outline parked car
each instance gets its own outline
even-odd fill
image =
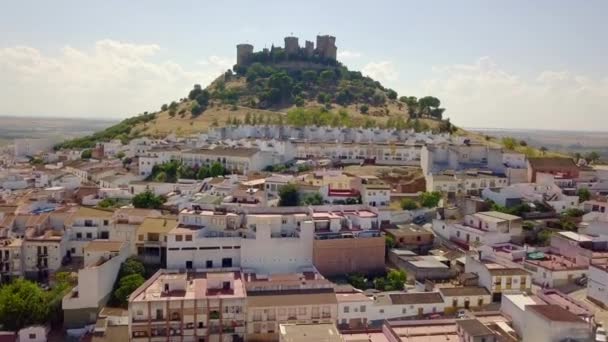
[[[414,218],[412,222],[415,224],[420,225],[425,224],[427,221],[427,219],[425,215],[419,215]]]
[[[596,329],[596,334],[595,341],[598,342],[606,342],[607,340],[606,331],[601,327],[600,327]]]
[[[582,276],[576,279],[575,280],[575,284],[581,286],[586,286],[587,284],[587,277],[586,275],[582,275]]]

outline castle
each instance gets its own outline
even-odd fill
[[[317,56],[324,59],[332,60],[336,60],[337,56],[337,48],[335,44],[336,37],[327,35],[317,35],[316,50],[312,41],[306,41],[302,48],[299,44],[299,37],[290,36],[284,37],[284,50],[287,56],[304,55],[302,56],[310,57]],[[254,52],[254,46],[250,44],[237,44],[237,65],[242,65],[247,64]],[[263,52],[268,54],[269,50],[266,47]],[[273,45],[273,50],[282,48],[276,48]]]

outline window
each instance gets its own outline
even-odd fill
[[[192,235],[185,235],[185,240],[188,241],[192,241]]]
[[[30,333],[29,335],[29,339],[31,340],[35,340],[36,338],[36,334],[34,333]]]
[[[103,223],[104,227],[105,226],[109,225],[109,221],[108,220],[104,220]]]
[[[406,308],[403,308],[402,310],[402,314],[406,314]]]
[[[182,235],[176,235],[175,238],[175,240],[179,242],[180,240],[181,242],[183,238]]]
[[[343,310],[344,310],[344,313],[349,313],[349,306],[345,306]]]
[[[92,239],[92,233],[86,233],[86,238],[88,239]]]
[[[138,236],[138,241],[143,241],[144,240],[144,236],[145,235],[141,234],[139,235]]]
[[[365,305],[361,305],[360,308],[360,312],[366,312],[366,306]]]
[[[379,312],[379,313],[383,314],[384,313],[384,309],[380,309]]]
[[[82,233],[76,233],[76,237],[77,239],[81,239],[82,237]]]

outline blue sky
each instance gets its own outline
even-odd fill
[[[247,41],[259,48],[273,44],[282,45],[282,38],[290,33],[311,41],[319,33],[336,35],[340,60],[352,69],[360,69],[404,95],[438,95],[447,109],[446,113],[457,124],[473,127],[601,129],[608,125],[608,107],[603,98],[608,97],[607,1],[316,1],[228,1],[224,2],[180,1],[39,1],[21,0],[2,4],[0,11],[0,74],[7,76],[0,79],[0,115],[41,115],[126,117],[155,107],[176,97],[183,96],[194,82],[206,83],[234,62],[235,44]],[[31,87],[38,88],[43,101],[31,101]]]

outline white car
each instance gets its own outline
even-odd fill
[[[607,341],[607,337],[606,332],[603,327],[600,327],[596,329],[596,334],[595,341],[598,342],[605,342]]]

